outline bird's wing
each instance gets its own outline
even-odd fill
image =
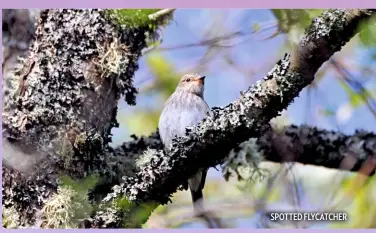
[[[213,111],[212,113],[211,109],[208,104],[207,104],[205,100],[201,100],[203,101],[204,108],[205,110],[204,111],[206,112],[206,116],[208,116],[212,117],[213,115]]]

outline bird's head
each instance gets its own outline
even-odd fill
[[[182,77],[177,87],[178,92],[179,91],[188,92],[202,97],[204,92],[204,84],[205,76],[203,76],[196,74],[187,74],[183,76]]]

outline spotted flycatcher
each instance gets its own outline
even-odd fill
[[[161,139],[166,149],[170,149],[174,137],[184,136],[186,132],[186,127],[192,127],[196,125],[210,113],[210,109],[203,97],[205,76],[201,76],[196,74],[186,74],[181,78],[179,83],[174,92],[165,103],[164,107],[159,120],[159,131]],[[207,169],[203,169],[188,180],[188,183],[191,193],[194,209],[196,213],[203,211],[203,195],[202,191],[204,187],[207,171]]]

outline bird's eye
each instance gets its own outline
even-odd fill
[[[185,82],[190,82],[192,80],[189,78],[185,80],[187,81]]]

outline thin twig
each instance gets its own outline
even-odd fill
[[[149,15],[148,18],[151,20],[156,20],[167,15],[171,14],[176,10],[173,8],[169,8],[161,10]]]

